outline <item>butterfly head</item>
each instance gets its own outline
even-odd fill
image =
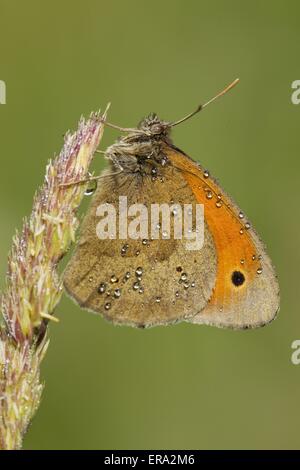
[[[139,130],[144,132],[146,135],[156,137],[162,136],[166,137],[169,136],[171,128],[170,123],[167,122],[160,119],[155,113],[151,113],[139,123],[138,128]]]

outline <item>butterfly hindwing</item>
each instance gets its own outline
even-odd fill
[[[204,231],[204,247],[200,250],[187,250],[185,239],[163,239],[161,232],[159,239],[151,240],[151,236],[139,240],[127,239],[99,239],[96,234],[98,221],[97,208],[102,204],[108,203],[116,207],[118,216],[119,196],[127,196],[128,207],[133,204],[142,203],[150,210],[151,204],[190,204],[195,205],[196,201],[194,194],[182,174],[171,165],[159,167],[156,177],[123,174],[105,177],[94,195],[88,212],[83,222],[79,243],[65,273],[64,282],[67,291],[82,307],[101,314],[115,323],[137,326],[147,326],[170,323],[189,318],[204,308],[212,294],[216,279],[217,262],[214,241],[206,225]],[[171,214],[171,234],[174,221]]]

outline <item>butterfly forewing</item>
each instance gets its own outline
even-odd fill
[[[200,309],[190,321],[197,323],[204,323],[223,327],[242,328],[262,326],[274,319],[279,308],[279,288],[275,272],[270,259],[261,241],[245,215],[212,177],[203,168],[177,149],[167,146],[165,151],[170,161],[182,174],[195,196],[198,202],[205,205],[205,219],[215,244],[218,260],[216,281],[211,298],[204,309]]]

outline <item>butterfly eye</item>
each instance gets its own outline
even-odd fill
[[[239,271],[233,271],[231,279],[233,284],[238,287],[239,286],[241,286],[245,281],[245,277],[243,273]]]

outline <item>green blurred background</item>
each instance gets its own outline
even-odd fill
[[[153,1],[53,1],[49,2],[0,0],[0,78],[7,84],[7,105],[0,105],[0,213],[1,217],[0,248],[1,284],[3,288],[7,255],[15,228],[21,226],[22,217],[30,212],[34,192],[42,180],[47,159],[60,150],[64,131],[75,128],[79,117],[112,102],[109,119],[118,125],[133,126],[148,112],[155,111],[164,119],[178,119],[238,76],[242,81],[235,90],[189,122],[177,127],[173,134],[176,145],[207,166],[248,215],[266,243],[279,275],[282,298],[280,316],[269,327],[253,331],[237,332],[187,324],[141,331],[125,327],[115,327],[98,317],[80,309],[66,296],[56,311],[62,322],[50,328],[51,344],[43,365],[42,375],[46,385],[41,406],[25,439],[25,449],[160,448],[299,448],[300,397],[300,367],[291,363],[291,341],[300,338],[299,273],[300,266],[299,177],[300,166],[299,143],[300,106],[291,104],[291,83],[299,78],[300,1],[177,0]],[[107,128],[103,141],[103,149],[117,137],[116,131]],[[100,155],[93,166],[97,173],[104,166]]]

